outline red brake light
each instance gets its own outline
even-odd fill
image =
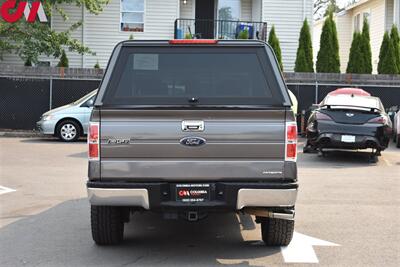
[[[316,112],[316,119],[319,120],[332,121],[332,118],[329,116],[325,114],[320,112]]]
[[[297,159],[297,125],[295,122],[286,123],[286,127],[285,132],[286,130],[285,143],[285,160],[288,161],[296,161]]]
[[[208,39],[174,39],[169,41],[169,44],[217,44],[218,42],[218,40]]]
[[[88,154],[89,160],[99,160],[100,153],[99,152],[99,123],[97,122],[90,122],[89,126],[88,135]]]

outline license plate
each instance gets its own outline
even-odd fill
[[[341,137],[341,141],[343,142],[350,143],[354,143],[355,141],[355,136],[349,135],[342,135]]]
[[[176,187],[176,200],[180,202],[192,203],[195,202],[203,202],[209,200],[210,190],[210,184],[177,184]]]

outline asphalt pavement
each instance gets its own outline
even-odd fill
[[[249,215],[215,214],[202,221],[193,223],[177,220],[163,220],[159,214],[146,213],[133,215],[130,223],[126,225],[125,240],[121,245],[110,247],[97,247],[91,239],[89,213],[85,185],[87,173],[86,145],[84,141],[72,144],[62,143],[52,139],[28,138],[4,138],[0,139],[0,266],[205,266],[224,265],[247,266],[278,266],[294,262],[300,265],[319,262],[321,266],[400,266],[400,156],[400,150],[392,146],[381,154],[378,164],[368,163],[368,155],[361,153],[331,152],[325,159],[314,154],[300,154],[298,159],[300,189],[296,213],[295,240],[288,248],[265,247],[260,239],[260,228]]]

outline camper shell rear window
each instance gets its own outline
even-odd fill
[[[194,47],[177,46],[155,47],[128,47],[122,47],[119,54],[109,82],[102,101],[104,105],[172,105],[176,106],[187,105],[205,106],[212,105],[253,105],[282,106],[284,99],[279,85],[264,47],[216,47],[212,46]]]

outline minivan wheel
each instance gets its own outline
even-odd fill
[[[60,140],[64,141],[65,142],[71,142],[75,141],[81,136],[79,124],[72,120],[65,120],[60,123],[57,127],[56,133]]]
[[[287,220],[272,218],[264,218],[261,222],[261,229],[262,239],[267,246],[288,246],[291,241],[293,236],[294,228],[294,220]]]
[[[112,245],[120,243],[123,239],[124,225],[124,215],[122,207],[108,206],[97,206],[91,205],[91,223],[92,237],[96,244],[101,245]]]

